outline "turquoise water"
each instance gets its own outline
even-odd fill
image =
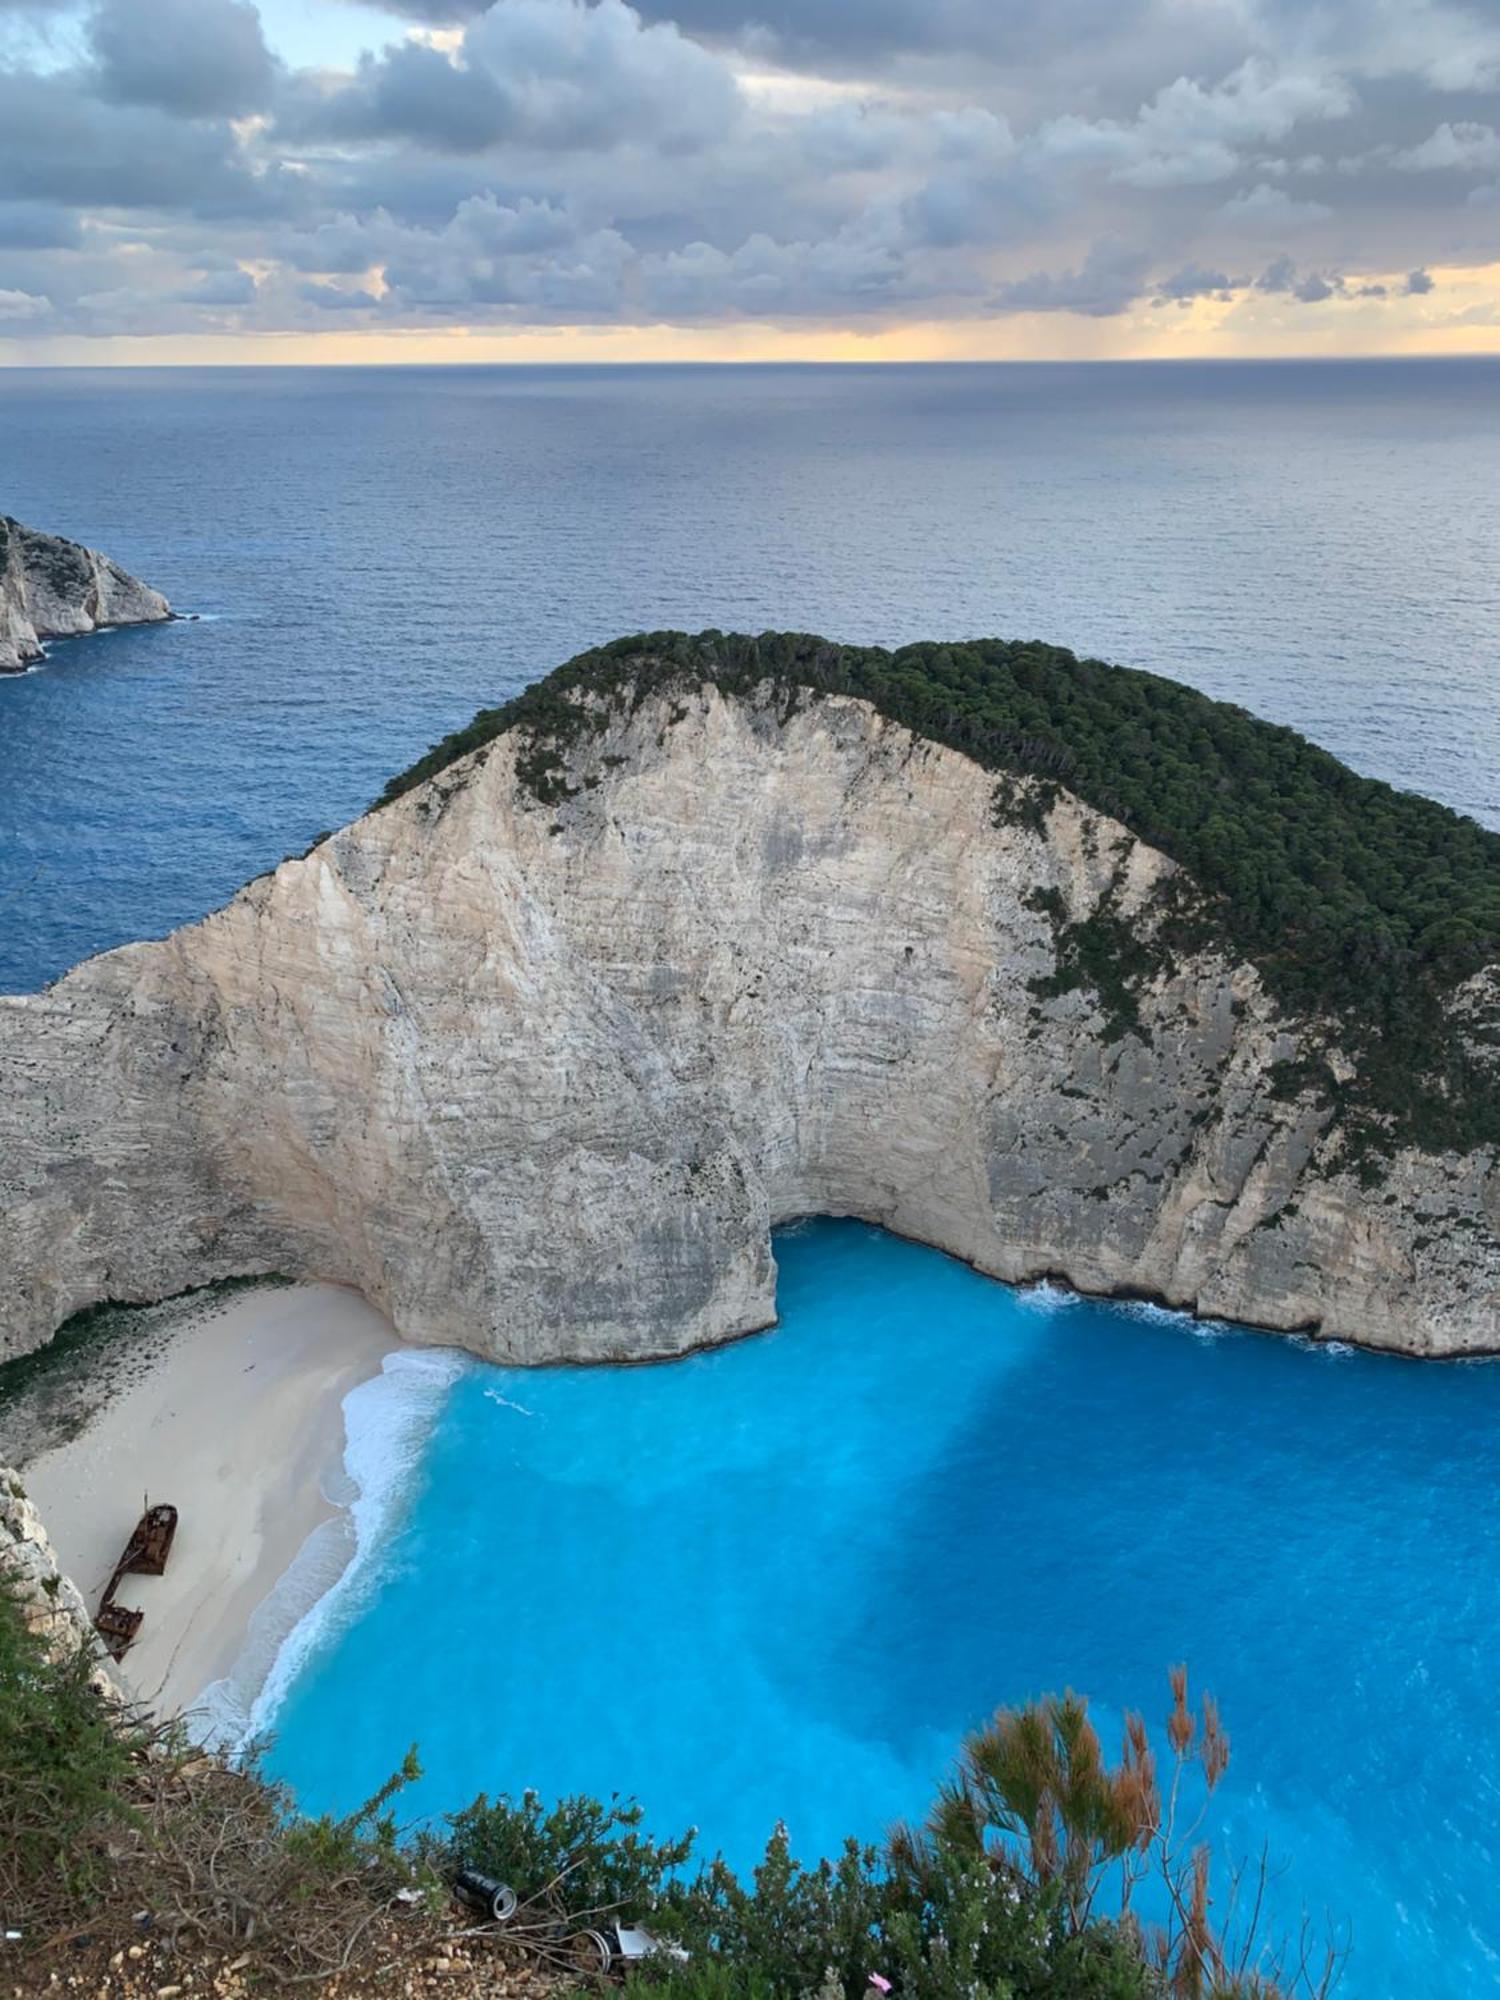
[[[1090,1694],[1109,1741],[1126,1706],[1164,1714],[1165,1666],[1180,1659],[1221,1699],[1234,1754],[1210,1827],[1221,1852],[1272,1858],[1277,1919],[1331,1919],[1351,1936],[1350,2000],[1486,1993],[1500,1988],[1500,1714],[1493,1677],[1500,1639],[1500,1368],[1486,1364],[1423,1366],[992,1284],[943,1256],[850,1222],[813,1221],[779,1236],[781,1326],[771,1334],[682,1362],[630,1370],[526,1373],[416,1356],[351,1409],[354,1461],[369,1495],[389,1475],[387,1524],[323,1619],[275,1715],[274,1763],[310,1809],[348,1809],[376,1787],[417,1737],[426,1771],[412,1814],[458,1806],[479,1789],[636,1793],[659,1831],[699,1825],[704,1846],[749,1864],[780,1816],[804,1858],[921,1810],[960,1733],[998,1703],[1069,1685]]]

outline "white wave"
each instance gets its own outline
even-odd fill
[[[1039,1313],[1049,1314],[1075,1307],[1081,1298],[1079,1294],[1050,1280],[1042,1280],[1035,1284],[1021,1288],[1018,1293],[1019,1303],[1028,1310]]]
[[[355,1613],[374,1562],[398,1526],[418,1474],[434,1422],[454,1382],[472,1366],[467,1356],[446,1349],[398,1352],[385,1358],[381,1375],[356,1387],[344,1399],[345,1444],[342,1473],[329,1480],[327,1497],[345,1511],[315,1530],[248,1626],[245,1645],[230,1674],[204,1692],[196,1734],[230,1748],[240,1748],[267,1733],[293,1681],[330,1630]]]
[[[1190,1334],[1198,1340],[1211,1343],[1231,1336],[1237,1330],[1227,1322],[1209,1318],[1200,1318],[1183,1309],[1168,1307],[1152,1300],[1128,1300],[1118,1302],[1118,1310],[1146,1324],[1168,1326]]]
[[[533,1417],[535,1413],[529,1409],[503,1395],[497,1389],[487,1388],[482,1392],[485,1398],[502,1407],[515,1411],[528,1418]]]

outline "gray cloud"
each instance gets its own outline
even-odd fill
[[[308,281],[297,287],[297,297],[321,311],[377,311],[381,301],[374,293],[358,288],[346,288],[320,281]]]
[[[14,325],[77,332],[397,325],[744,319],[854,323],[1041,312],[1101,319],[1206,300],[1381,308],[1432,290],[1427,265],[1490,261],[1500,160],[1491,81],[1500,78],[1500,4],[1429,0],[1056,0],[639,0],[383,0],[390,28],[344,72],[289,71],[268,49],[254,0],[74,0],[82,31],[0,28],[12,56],[0,60],[0,284]],[[0,21],[24,20],[13,0],[0,0]]]
[[[125,104],[145,105],[192,117],[238,116],[263,109],[270,100],[275,71],[264,40],[259,14],[252,0],[98,0],[86,28],[97,66],[99,94]]]
[[[485,11],[491,0],[371,0],[373,4],[410,22],[442,26],[456,24],[468,20]]]
[[[1189,263],[1172,274],[1157,280],[1154,289],[1155,296],[1164,301],[1186,302],[1199,297],[1225,298],[1244,288],[1249,281],[1243,277],[1232,277],[1222,270],[1207,269],[1195,263]]]
[[[635,138],[669,151],[700,146],[721,135],[738,111],[738,92],[728,68],[668,23],[648,25],[622,0],[505,0],[472,22],[456,52],[407,41],[366,59],[350,82],[327,89],[309,79],[284,100],[279,127],[290,139],[402,139],[437,150],[476,154],[508,143],[559,149],[606,150]]]
[[[1331,218],[1335,211],[1324,203],[1294,196],[1281,187],[1261,180],[1251,188],[1230,198],[1219,211],[1220,217],[1240,234],[1276,236],[1293,227],[1299,229]]]
[[[993,300],[998,308],[1010,312],[1069,312],[1097,318],[1122,314],[1145,290],[1150,259],[1146,252],[1109,242],[1093,245],[1078,268],[1060,272],[1038,271],[1000,286]]]
[[[1435,172],[1480,173],[1500,168],[1500,134],[1489,124],[1472,121],[1444,121],[1424,142],[1395,154],[1394,165],[1412,172]]]
[[[1338,276],[1328,276],[1316,271],[1300,272],[1292,259],[1284,254],[1275,259],[1255,280],[1255,289],[1263,293],[1285,295],[1303,303],[1320,303],[1343,292],[1345,282]]]
[[[1291,258],[1283,252],[1254,280],[1254,289],[1264,293],[1285,295],[1302,303],[1319,304],[1332,299],[1384,299],[1391,296],[1393,288],[1381,282],[1352,283],[1337,272],[1314,271],[1301,272]],[[1434,290],[1434,281],[1425,270],[1414,270],[1397,289],[1402,295],[1419,295]]]
[[[64,72],[30,76],[23,71],[0,69],[0,185],[8,199],[67,205],[83,211],[150,208],[252,214],[274,207],[287,192],[279,168],[256,172],[227,124],[185,121],[153,107],[103,103],[79,77]]]
[[[77,214],[67,207],[5,202],[0,202],[0,248],[46,250],[75,248],[82,240],[82,228]]]
[[[1053,0],[1044,8],[1023,0],[782,0],[643,0],[642,11],[651,19],[673,19],[692,32],[720,42],[749,45],[785,62],[815,69],[828,65],[863,72],[903,58],[943,69],[978,61],[1013,71],[1045,68],[1063,53],[1088,49],[1104,74],[1116,54],[1159,32],[1178,35],[1192,54],[1215,49],[1219,21],[1234,10],[1209,3],[1196,11],[1151,0]]]
[[[251,304],[257,296],[257,283],[250,273],[237,269],[211,273],[174,294],[174,302],[213,307],[237,307]]]

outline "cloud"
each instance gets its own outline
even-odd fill
[[[591,229],[564,208],[524,199],[512,207],[486,195],[465,200],[442,231],[399,231],[384,270],[387,297],[394,303],[423,313],[466,312],[475,307],[534,310],[546,318],[562,316],[608,316],[622,305],[622,281],[632,258],[631,246],[615,229]]]
[[[252,274],[236,268],[231,270],[210,273],[195,283],[182,289],[173,295],[175,301],[184,304],[217,307],[236,307],[252,304],[257,296],[257,284]]]
[[[46,317],[51,310],[49,301],[44,297],[17,290],[0,289],[0,322],[14,323],[33,320]]]
[[[1165,278],[1157,280],[1153,288],[1154,295],[1164,302],[1187,302],[1200,297],[1212,297],[1223,299],[1244,288],[1249,281],[1243,277],[1232,277],[1221,270],[1209,269],[1191,262]]]
[[[1339,273],[1320,271],[1301,272],[1290,257],[1283,252],[1254,280],[1254,289],[1263,293],[1289,296],[1301,303],[1319,304],[1329,300],[1383,300],[1392,296],[1392,287],[1380,281],[1352,283]],[[1410,272],[1399,290],[1402,295],[1416,295],[1433,290],[1433,281],[1424,270]]]
[[[924,292],[909,253],[899,216],[874,209],[827,239],[784,242],[758,232],[728,253],[700,241],[682,250],[642,260],[641,283],[647,307],[654,316],[699,320],[719,316],[796,318],[886,310]]]
[[[1002,312],[1070,312],[1092,317],[1109,317],[1125,311],[1143,293],[1149,257],[1143,252],[1119,244],[1103,243],[1093,245],[1079,267],[1058,273],[1039,271],[1001,285],[993,296],[993,305]]]
[[[1132,131],[1132,155],[1114,169],[1117,178],[1143,188],[1198,184],[1225,179],[1237,169],[1244,149],[1284,139],[1300,124],[1342,119],[1353,109],[1354,97],[1347,83],[1336,77],[1278,69],[1263,60],[1250,59],[1215,88],[1181,76],[1144,107]]]
[[[99,94],[121,103],[149,106],[190,117],[240,116],[263,109],[270,100],[275,70],[263,36],[259,12],[251,0],[98,0],[86,26],[96,66]]]
[[[1408,172],[1456,171],[1463,172],[1486,172],[1500,167],[1500,136],[1491,125],[1476,122],[1441,123],[1426,140],[1395,155],[1394,165]]]
[[[1491,0],[1341,0],[1312,11],[1303,0],[1261,0],[1260,11],[1270,33],[1294,32],[1306,37],[1327,58],[1375,79],[1411,77],[1440,92],[1486,91],[1500,80],[1500,24]]]
[[[1342,287],[1342,280],[1328,278],[1316,272],[1301,275],[1290,256],[1282,253],[1255,280],[1255,290],[1266,294],[1290,296],[1304,303],[1319,303],[1335,295]]]
[[[313,228],[279,235],[272,244],[278,259],[296,271],[337,275],[357,275],[372,269],[394,238],[394,226],[384,210],[375,210],[367,219],[344,214],[317,223]]]
[[[257,171],[227,123],[180,120],[155,107],[102,103],[88,86],[92,79],[65,72],[44,74],[0,68],[0,186],[9,200],[56,204],[86,211],[153,208],[224,215],[266,213],[293,205],[294,191],[275,165]]]
[[[309,78],[283,102],[279,124],[287,138],[398,139],[457,154],[479,153],[505,144],[586,151],[608,150],[629,141],[672,152],[701,147],[722,136],[740,109],[739,90],[729,67],[669,24],[647,25],[625,0],[501,0],[473,22],[453,50],[418,41],[401,42],[363,60],[355,77],[328,88]]]
[[[1298,228],[1329,219],[1335,211],[1321,202],[1294,198],[1280,188],[1261,181],[1251,189],[1233,197],[1222,205],[1220,216],[1228,223],[1245,227],[1255,232],[1274,234],[1288,228]]]
[[[0,249],[21,249],[44,250],[76,248],[81,242],[83,233],[78,215],[67,207],[5,202],[0,202]]]
[[[1228,4],[1161,5],[1158,0],[1052,0],[1045,8],[1029,0],[695,0],[642,0],[642,11],[651,19],[672,18],[689,32],[716,43],[747,47],[803,69],[868,72],[871,66],[919,64],[924,72],[971,74],[976,63],[1017,73],[1040,70],[1085,50],[1104,67],[1130,67],[1131,48],[1157,41],[1211,61],[1222,43],[1218,19],[1233,12]]]
[[[380,7],[409,21],[442,26],[455,24],[472,18],[485,10],[491,0],[370,0],[370,4]]]
[[[359,288],[346,288],[320,281],[307,281],[298,288],[299,298],[323,311],[378,310],[381,302],[375,294]]]
[[[48,303],[26,326],[79,332],[397,327],[751,321],[861,328],[1044,311],[1106,322],[1135,305],[1274,296],[1330,311],[1359,300],[1362,322],[1447,324],[1448,303],[1415,310],[1432,254],[1457,267],[1492,261],[1500,127],[1482,82],[1500,55],[1500,0],[1054,0],[589,0],[386,0],[343,17],[376,24],[367,49],[340,69],[293,69],[266,44],[278,15],[247,0],[84,0],[36,13],[0,1],[0,290]],[[1206,314],[1229,340],[1243,316]]]

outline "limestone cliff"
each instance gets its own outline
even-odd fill
[[[27,528],[8,516],[0,516],[0,672],[19,672],[43,657],[42,640],[84,634],[103,627],[162,621],[172,616],[167,599],[93,549]]]
[[[567,743],[558,783],[537,787],[534,742],[514,728],[256,883],[203,923],[90,960],[43,994],[0,999],[0,1346],[24,1351],[91,1300],[155,1298],[224,1275],[273,1270],[357,1285],[413,1341],[452,1343],[513,1362],[660,1356],[768,1324],[775,1314],[771,1226],[812,1211],[869,1218],[1016,1281],[1052,1273],[1094,1293],[1147,1293],[1198,1311],[1430,1355],[1500,1349],[1500,1180],[1493,1147],[1441,1153],[1401,1145],[1374,1176],[1351,1165],[1318,1094],[1290,1088],[1307,1028],[1280,1011],[1252,966],[1207,947],[1141,983],[1131,1032],[1112,1029],[1096,989],[1055,978],[1065,926],[1101,909],[1148,937],[1173,901],[1174,863],[1056,786],[1000,812],[994,773],[843,695],[792,705],[706,683],[614,703]]]

